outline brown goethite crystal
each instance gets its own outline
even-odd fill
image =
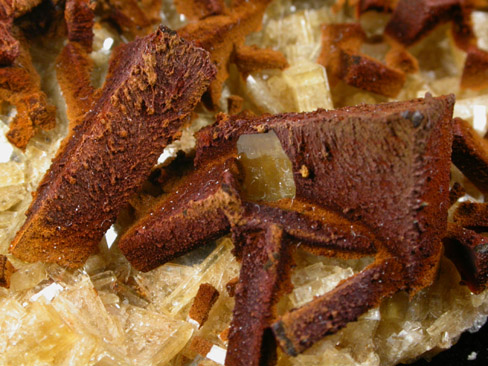
[[[408,67],[403,66],[403,61],[398,59],[398,55],[391,54],[388,60],[391,65],[392,61],[396,67],[391,67],[361,53],[360,48],[361,44],[366,40],[366,35],[360,24],[328,24],[322,26],[322,50],[317,62],[326,67],[331,86],[335,86],[340,79],[347,84],[355,87],[389,97],[395,97],[400,91],[405,81],[405,74],[402,70],[415,71],[415,62],[411,61],[412,66]],[[403,58],[408,57],[403,54]],[[404,51],[407,56],[409,54]]]
[[[488,281],[488,237],[479,234],[472,230],[467,229],[455,224],[449,223],[446,237],[444,239],[444,243],[446,250],[446,256],[451,259],[460,273],[463,283],[467,285],[472,292],[476,293],[480,293],[486,289],[486,285]]]
[[[480,231],[488,229],[488,203],[483,203],[471,202],[465,201],[467,202],[461,202],[454,212],[453,217],[453,221],[457,224],[461,226],[467,228],[471,228]]]
[[[94,15],[95,2],[91,0],[69,0],[66,2],[65,13],[65,17],[68,33],[68,40],[71,42],[75,42],[81,45],[87,52],[91,52],[92,48],[93,35]]]
[[[137,268],[148,270],[174,257],[185,253],[227,231],[232,230],[236,255],[243,259],[227,356],[226,365],[258,365],[262,355],[260,343],[275,316],[273,307],[280,291],[287,288],[290,257],[286,248],[290,243],[299,242],[307,250],[317,253],[348,258],[376,254],[376,261],[362,273],[343,282],[337,289],[282,317],[273,324],[275,336],[284,350],[292,354],[302,351],[327,334],[338,330],[386,297],[400,290],[415,292],[431,283],[436,273],[441,252],[441,238],[445,231],[449,204],[449,175],[452,135],[451,119],[454,100],[452,96],[435,98],[429,95],[424,99],[371,106],[366,105],[336,110],[259,117],[221,116],[217,124],[202,131],[198,135],[195,169],[175,191],[162,199],[151,210],[123,235],[119,242],[120,249]],[[238,139],[243,135],[268,133],[272,132],[276,135],[292,166],[297,195],[292,199],[282,199],[275,202],[248,201],[240,185],[243,173],[236,164]],[[347,301],[341,300],[357,292],[359,296]],[[238,347],[244,341],[252,343],[252,347]],[[257,285],[261,295],[252,295]]]
[[[16,30],[17,38],[21,41],[19,54],[11,66],[0,68],[0,102],[5,102],[16,107],[18,112],[10,124],[7,137],[10,142],[21,149],[25,149],[28,143],[38,130],[42,129],[48,130],[54,127],[56,122],[55,117],[55,107],[48,102],[46,94],[41,89],[41,82],[40,77],[32,64],[32,60],[25,39],[21,36],[20,31]]]
[[[165,28],[161,28],[154,33],[124,46],[118,55],[118,60],[112,68],[99,98],[58,154],[48,172],[41,183],[27,214],[27,219],[11,245],[10,251],[22,260],[54,262],[73,268],[81,265],[96,246],[130,196],[145,180],[165,146],[180,134],[179,130],[207,87],[215,72],[206,52],[182,40],[174,33]]]
[[[488,192],[488,141],[478,135],[469,123],[459,118],[455,118],[453,122],[454,138],[453,144],[452,161],[471,182],[481,191],[485,193]]]

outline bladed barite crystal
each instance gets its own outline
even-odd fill
[[[324,336],[341,328],[386,297],[400,290],[415,292],[431,283],[436,273],[441,252],[441,238],[446,228],[449,190],[449,173],[452,136],[451,119],[454,100],[453,96],[434,98],[428,95],[425,99],[404,102],[298,114],[285,114],[252,118],[222,116],[217,124],[202,131],[198,136],[194,171],[186,177],[186,181],[161,200],[121,238],[118,246],[136,268],[148,270],[190,250],[230,230],[233,234],[236,255],[243,260],[227,356],[226,365],[258,365],[262,355],[259,341],[271,323],[277,288],[287,281],[287,270],[281,270],[281,277],[274,274],[280,268],[288,268],[290,257],[281,253],[280,245],[300,241],[305,248],[317,253],[349,258],[375,254],[377,260],[362,273],[345,281],[335,290],[296,310],[280,318],[273,326],[277,340],[285,351],[292,354],[302,351]],[[270,132],[275,133],[292,164],[296,195],[293,199],[284,199],[274,202],[253,202],[243,199],[240,172],[236,163],[238,138],[243,135]],[[264,261],[262,274],[247,262],[247,257],[261,258],[266,252],[270,261]],[[258,283],[266,287],[262,299],[246,295]],[[314,326],[309,314],[328,320],[320,326]],[[244,339],[254,342],[252,347],[244,349],[237,346]],[[351,301],[338,301],[341,296],[362,294]],[[257,254],[250,253],[251,248],[265,250]],[[366,288],[360,282],[369,283]]]
[[[215,72],[206,52],[189,44],[167,29],[161,28],[154,33],[124,46],[115,65],[110,71],[100,97],[59,153],[41,183],[28,212],[26,221],[12,243],[10,250],[16,256],[26,261],[36,261],[55,262],[72,268],[82,265],[132,194],[145,180],[165,146],[179,135],[181,127],[207,87]]]

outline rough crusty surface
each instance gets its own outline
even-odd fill
[[[71,42],[75,42],[79,44],[89,53],[90,53],[92,49],[94,17],[94,10],[96,3],[91,0],[67,0],[65,8],[65,17],[68,33],[68,40]]]
[[[454,135],[452,161],[471,182],[481,191],[485,193],[488,192],[488,141],[479,136],[469,123],[459,118],[455,118],[453,123]]]
[[[198,323],[198,327],[201,328],[208,318],[209,313],[219,296],[219,292],[213,285],[206,283],[202,283],[199,288],[189,312],[189,318]]]
[[[473,293],[480,293],[486,289],[488,280],[488,238],[469,229],[464,228],[456,224],[449,223],[448,230],[444,243],[446,250],[446,256],[452,260],[459,272],[463,281]]]
[[[222,164],[210,164],[189,174],[177,186],[174,191],[162,199],[152,208],[150,213],[144,216],[133,225],[120,239],[118,245],[120,249],[135,268],[139,270],[148,271],[199,246],[206,244],[209,240],[216,239],[229,231],[230,225],[225,213],[222,208],[235,204],[235,197],[229,193],[227,187],[237,185],[230,171],[236,172],[238,169],[234,160],[230,160]]]
[[[394,10],[391,18],[385,29],[385,34],[402,44],[407,46],[411,46],[425,36],[439,24],[452,20],[456,14],[460,12],[461,1],[457,0],[399,0]]]
[[[320,110],[312,113],[291,113],[257,118],[221,115],[217,123],[198,134],[194,172],[187,177],[186,184],[161,200],[146,217],[142,217],[120,240],[121,249],[138,268],[148,269],[203,244],[219,233],[232,231],[236,254],[243,262],[236,298],[236,308],[230,333],[231,347],[225,365],[232,366],[264,362],[262,356],[268,354],[266,329],[279,286],[286,286],[288,279],[286,268],[291,264],[288,256],[283,254],[285,241],[298,242],[307,250],[323,254],[348,257],[375,254],[377,260],[364,273],[346,280],[337,291],[318,298],[307,307],[283,318],[275,327],[275,335],[288,353],[300,352],[324,336],[341,328],[394,292],[404,290],[414,293],[430,284],[435,276],[442,248],[441,238],[445,232],[449,205],[449,179],[452,132],[451,118],[454,101],[454,96],[433,98],[428,94],[425,99],[371,106],[351,107],[333,111]],[[237,141],[241,135],[270,132],[276,133],[284,151],[291,161],[296,189],[296,198],[270,202],[249,202],[240,195],[239,173],[224,166],[237,157]],[[315,326],[315,319],[328,319],[329,323]],[[264,262],[264,253],[275,259]],[[274,270],[281,272],[278,284]],[[333,304],[335,311],[328,312]]]
[[[10,251],[19,258],[31,262],[36,261],[55,262],[65,266],[74,267],[81,265],[96,246],[130,196],[145,180],[165,146],[178,136],[180,128],[200,98],[215,72],[206,52],[189,44],[165,28],[161,28],[154,33],[126,45],[111,69],[100,98],[74,132],[70,140],[58,154],[40,186],[28,211],[26,221],[12,243]]]
[[[257,366],[268,363],[260,358],[273,356],[271,350],[261,351],[265,330],[269,327],[274,315],[272,309],[277,299],[280,282],[286,275],[286,264],[289,260],[285,259],[287,249],[282,230],[276,225],[271,225],[256,233],[249,233],[246,238],[247,243],[244,247],[242,264],[239,281],[236,288],[235,301],[225,364],[235,366]]]
[[[465,202],[461,202],[457,207],[453,215],[453,221],[457,224],[463,227],[472,228],[478,230],[484,230],[488,229],[488,203],[483,203],[471,202],[467,201]]]

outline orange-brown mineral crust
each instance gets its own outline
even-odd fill
[[[89,0],[67,0],[65,10],[65,17],[68,33],[68,40],[80,44],[89,54],[92,50],[93,32],[95,1]]]
[[[464,228],[456,224],[449,223],[448,227],[447,234],[444,240],[444,245],[446,249],[446,256],[452,260],[459,272],[463,281],[473,293],[480,293],[486,289],[486,285],[488,281],[488,239],[487,237],[472,230]]]
[[[40,78],[33,66],[30,54],[29,55],[28,46],[17,30],[16,32],[17,38],[22,39],[19,55],[11,66],[0,68],[0,102],[4,101],[16,107],[18,112],[10,124],[7,137],[10,142],[21,149],[25,149],[29,141],[39,129],[49,130],[55,126],[55,107],[48,102],[47,97],[41,89]]]
[[[452,161],[473,184],[481,191],[485,193],[488,192],[488,141],[478,135],[469,123],[459,118],[455,118],[453,126],[454,130],[454,137],[452,157]]]
[[[482,203],[465,201],[460,203],[457,207],[453,215],[453,221],[457,224],[463,227],[468,228],[475,229],[478,231],[486,231],[488,228],[488,203]]]
[[[326,67],[331,86],[335,86],[340,79],[348,85],[389,97],[395,97],[400,91],[405,81],[404,69],[415,71],[415,62],[405,54],[391,54],[387,60],[393,67],[384,64],[379,61],[360,53],[360,46],[366,40],[366,35],[359,24],[328,24],[322,26],[322,50],[317,62]]]
[[[181,127],[199,100],[215,73],[206,51],[195,47],[179,38],[174,32],[162,27],[152,34],[125,45],[118,55],[99,98],[55,158],[50,169],[44,177],[27,213],[27,219],[11,244],[10,251],[19,258],[31,262],[36,261],[55,262],[68,267],[79,267],[93,251],[102,237],[130,196],[143,183],[166,145],[179,135]]]
[[[209,313],[216,301],[218,300],[219,294],[218,290],[210,284],[206,283],[201,284],[195,297],[192,305],[189,312],[189,318],[198,323],[198,327],[201,328],[208,318]]]
[[[375,255],[377,260],[362,273],[343,282],[336,290],[317,298],[311,303],[275,321],[273,327],[277,340],[284,350],[292,354],[300,352],[324,336],[343,327],[380,302],[383,298],[401,290],[413,293],[431,284],[436,274],[442,249],[441,239],[445,232],[449,205],[449,178],[452,137],[452,112],[454,101],[452,96],[436,98],[427,95],[425,99],[310,113],[293,113],[262,117],[220,116],[217,123],[199,133],[194,169],[174,191],[160,200],[123,235],[118,246],[137,269],[148,270],[189,251],[228,231],[232,232],[236,255],[243,261],[235,298],[236,304],[230,333],[226,366],[256,365],[269,350],[269,334],[266,330],[275,316],[273,307],[281,291],[288,288],[288,272],[291,263],[288,251],[291,244],[300,242],[303,249],[316,253],[348,258]],[[292,164],[296,195],[293,199],[284,199],[274,202],[249,202],[241,193],[239,170],[235,167],[237,155],[237,141],[241,135],[271,132],[275,133]],[[302,174],[305,165],[308,174]]]

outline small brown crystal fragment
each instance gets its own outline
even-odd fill
[[[66,2],[65,17],[68,33],[68,40],[71,42],[75,42],[81,45],[86,52],[90,53],[92,49],[93,33],[95,1],[90,0],[69,0]]]
[[[37,261],[54,262],[70,267],[79,267],[92,252],[132,193],[142,185],[166,145],[179,135],[181,127],[200,98],[215,72],[205,51],[197,48],[182,40],[174,33],[163,27],[154,33],[124,46],[109,73],[101,95],[54,160],[52,165],[41,183],[27,214],[27,219],[11,245],[10,251],[19,258],[29,262]]]
[[[341,52],[340,63],[341,67],[340,72],[340,78],[347,84],[365,90],[389,97],[396,97],[405,83],[405,74],[401,71],[388,67],[380,62],[366,56],[350,54],[346,52]]]
[[[5,255],[0,255],[0,287],[10,288],[10,277],[13,272],[15,272],[15,269],[8,259]]]
[[[463,227],[472,228],[479,230],[481,229],[485,230],[488,229],[488,203],[466,202],[461,202],[454,212],[453,219],[455,223]]]
[[[40,78],[33,66],[30,55],[24,40],[22,40],[20,54],[11,66],[0,68],[0,102],[4,101],[17,107],[17,114],[10,124],[7,136],[10,142],[19,148],[24,149],[29,141],[39,129],[49,130],[55,126],[55,107],[48,102],[47,97],[44,92],[41,91]],[[17,32],[18,39],[21,35]]]
[[[385,62],[387,66],[401,71],[405,73],[415,73],[419,71],[419,67],[417,59],[410,54],[406,49],[400,46],[396,45],[392,45],[391,49],[387,53],[385,57]]]
[[[96,92],[91,83],[91,73],[93,69],[93,62],[83,47],[79,43],[69,42],[63,49],[57,59],[56,68],[56,75],[61,89],[67,105],[67,112],[70,132],[76,126],[82,122],[85,115],[91,108],[94,100]]]
[[[305,305],[288,313],[281,317],[272,326],[273,331],[282,349],[287,353],[294,356],[303,351],[325,336],[336,332],[350,322],[355,320],[368,310],[379,305],[381,299],[392,295],[403,286],[403,267],[397,260],[385,260],[385,261],[371,265],[360,273],[351,278],[340,283],[335,289],[323,296],[318,297]]]
[[[204,338],[203,338],[199,336],[194,336],[191,343],[189,347],[190,351],[191,351],[204,357],[209,353],[212,347],[212,343]]]
[[[472,292],[479,293],[485,290],[488,280],[488,237],[484,236],[473,231],[454,224],[449,223],[448,232],[444,242],[446,250],[446,256],[454,262],[461,276],[463,283],[467,285]]]
[[[219,297],[219,293],[217,289],[213,286],[209,284],[205,283],[201,284],[199,288],[189,312],[189,318],[197,323],[199,328],[205,323],[208,318],[208,315],[212,307],[215,303]]]
[[[459,200],[459,198],[460,198],[466,194],[466,192],[463,186],[457,182],[455,182],[453,186],[451,188],[449,192],[449,198],[450,204],[451,206]]]
[[[228,103],[228,113],[229,115],[233,115],[241,112],[244,103],[244,99],[241,97],[237,95],[232,95],[227,98]]]
[[[385,29],[385,34],[402,44],[406,46],[411,46],[425,36],[438,25],[453,19],[454,14],[460,11],[460,0],[399,0],[391,18]]]
[[[452,153],[452,161],[471,182],[481,191],[485,193],[488,192],[488,141],[479,136],[469,123],[459,118],[455,118],[453,125],[454,137]]]
[[[330,85],[335,86],[339,80],[341,75],[341,51],[344,51],[352,53],[359,53],[360,48],[366,37],[365,33],[359,24],[351,23],[349,24],[332,24],[322,25],[322,49],[317,62],[325,67],[327,71]]]
[[[190,21],[194,21],[198,20],[203,19],[210,16],[222,14],[226,8],[224,0],[175,0],[174,3],[177,11],[182,14],[186,16]]]
[[[262,17],[270,0],[251,0],[253,1],[238,2],[234,4],[229,11],[221,15],[211,16],[194,23],[191,23],[178,31],[179,35],[185,39],[191,41],[207,50],[210,54],[212,62],[216,65],[217,69],[216,79],[210,85],[209,91],[211,106],[217,107],[221,96],[222,85],[229,76],[228,66],[236,47],[243,44],[247,35],[260,29],[262,21]]]
[[[488,85],[488,52],[487,52],[476,47],[470,47],[467,52],[467,56],[465,62],[463,72],[461,79],[461,87],[467,89],[480,90],[486,88]]]
[[[359,24],[328,24],[322,26],[322,50],[317,62],[326,67],[331,86],[335,86],[340,79],[347,84],[365,90],[390,97],[394,97],[399,93],[405,81],[405,75],[400,67],[392,68],[374,59],[360,53],[359,50],[366,37],[364,32]],[[398,59],[392,59],[396,55],[391,55],[389,62],[395,61],[396,66],[403,64]]]
[[[268,69],[283,69],[288,67],[288,62],[281,52],[270,49],[261,49],[255,46],[237,45],[234,52],[234,61],[239,70],[245,77],[252,72]]]

